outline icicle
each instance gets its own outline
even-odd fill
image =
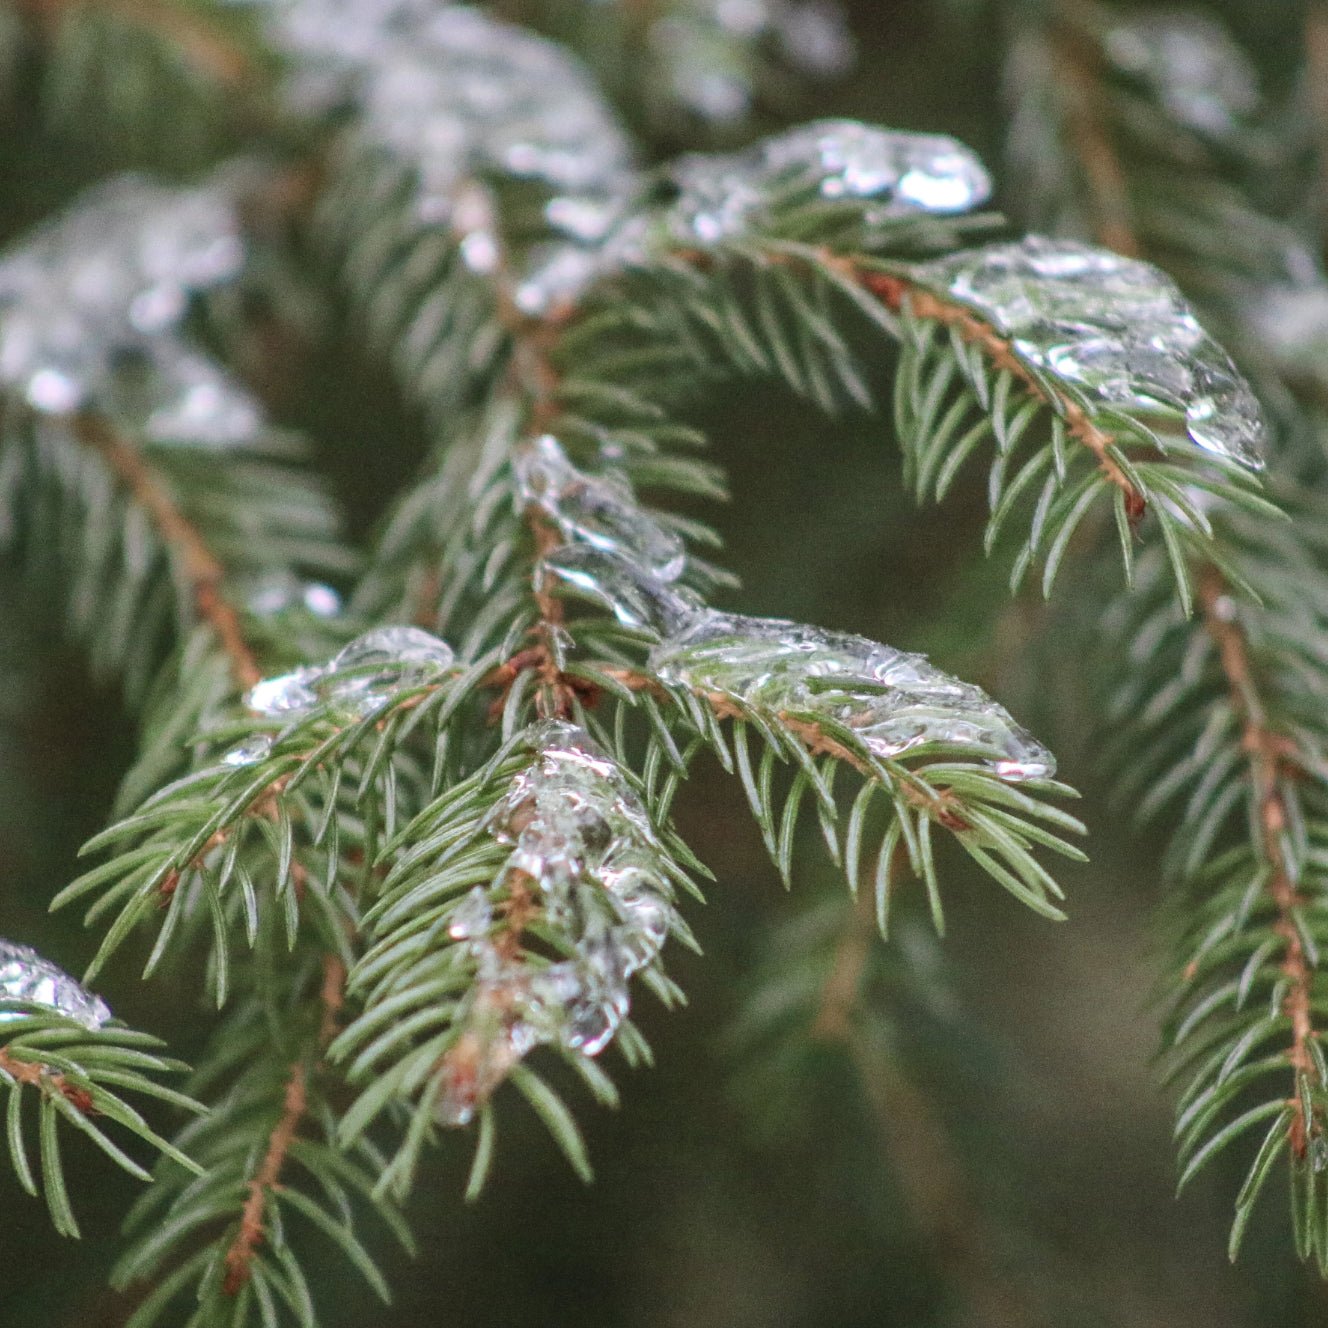
[[[651,651],[649,669],[663,680],[703,692],[717,692],[772,711],[815,720],[820,716],[852,730],[869,751],[891,759],[923,746],[983,761],[1000,777],[1014,781],[1050,777],[1056,768],[1053,756],[980,689],[934,667],[924,656],[899,651],[864,638],[786,621],[707,612],[683,632],[664,640]]]
[[[29,947],[0,940],[0,1003],[18,1003],[51,1010],[72,1020],[91,1030],[98,1029],[110,1020],[111,1012],[105,1002],[61,969],[43,958]],[[0,1024],[25,1017],[22,1009],[0,1009]]]
[[[682,193],[670,209],[671,229],[690,241],[711,244],[742,233],[773,199],[797,189],[813,189],[826,199],[872,200],[864,216],[871,225],[920,214],[951,215],[968,211],[988,200],[992,182],[973,151],[950,137],[897,132],[849,120],[826,120],[804,125],[767,139],[742,152],[725,156],[685,156],[670,169]]]
[[[685,568],[685,553],[682,540],[639,505],[628,484],[612,476],[590,476],[575,468],[556,439],[546,434],[521,452],[516,463],[521,506],[535,507],[554,521],[565,539],[619,554],[647,569],[651,575],[666,583],[676,580]]]
[[[1144,15],[1116,24],[1106,35],[1104,46],[1108,58],[1117,69],[1142,83],[1179,124],[1215,139],[1228,138],[1257,113],[1260,103],[1257,73],[1252,63],[1219,22],[1196,12],[1175,11]]]
[[[1077,242],[1036,237],[964,251],[914,268],[913,279],[973,308],[1011,341],[1025,362],[1109,406],[1162,417],[1179,413],[1191,440],[1204,449],[1259,469],[1265,429],[1258,402],[1230,358],[1204,330],[1172,280],[1154,266]]]

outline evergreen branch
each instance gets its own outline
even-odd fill
[[[1322,764],[1304,742],[1317,742],[1316,724],[1288,733],[1282,727],[1294,713],[1297,688],[1322,671],[1316,654],[1290,622],[1280,587],[1266,575],[1276,544],[1271,532],[1238,521],[1224,525],[1214,554],[1192,553],[1203,630],[1216,654],[1216,679],[1225,696],[1209,701],[1210,717],[1193,753],[1161,772],[1144,805],[1150,810],[1188,793],[1184,822],[1174,851],[1184,876],[1201,891],[1178,940],[1186,958],[1183,981],[1167,1031],[1177,1070],[1193,1073],[1178,1106],[1177,1135],[1184,1184],[1220,1151],[1261,1122],[1267,1130],[1238,1196],[1229,1249],[1234,1260],[1256,1202],[1279,1156],[1289,1153],[1297,1247],[1328,1269],[1328,1242],[1320,1216],[1323,1190],[1310,1157],[1325,1152],[1321,1102],[1328,1073],[1314,1017],[1318,948],[1303,912],[1314,883],[1312,842],[1317,831]],[[1072,130],[1089,195],[1088,215],[1103,243],[1124,243],[1133,254],[1149,248],[1123,221],[1133,185],[1116,149],[1132,145],[1102,92],[1082,85],[1099,53],[1092,44],[1064,29],[1056,40],[1073,54],[1064,72],[1082,124]],[[1277,634],[1292,670],[1273,673],[1255,661],[1248,624]],[[1173,723],[1183,732],[1200,683],[1178,676],[1163,687],[1183,717]],[[1256,1100],[1253,1087],[1269,1075],[1290,1068],[1292,1087],[1286,1099]],[[1247,801],[1244,835],[1249,845],[1217,853],[1222,830]],[[1267,596],[1262,607],[1240,603],[1236,579]],[[1266,1014],[1245,1007],[1257,986],[1269,988]],[[1269,1040],[1284,1037],[1290,1042],[1284,1054],[1268,1055]],[[1144,728],[1159,728],[1155,701]],[[1248,772],[1246,792],[1236,774],[1242,762]],[[1102,188],[1105,161],[1112,188]]]
[[[199,1166],[154,1130],[144,1116],[127,1101],[124,1094],[157,1099],[198,1113],[204,1109],[197,1102],[156,1082],[159,1077],[182,1071],[185,1067],[158,1054],[160,1040],[120,1027],[91,1028],[65,1016],[30,1007],[29,1012],[4,1012],[0,1048],[0,1096],[8,1100],[6,1140],[9,1156],[19,1183],[31,1196],[44,1195],[56,1230],[67,1236],[79,1236],[59,1138],[61,1123],[83,1135],[127,1173],[144,1181],[150,1174],[115,1142],[105,1123],[111,1124],[197,1175]],[[28,1156],[24,1104],[31,1096],[37,1103],[40,1167],[34,1171]]]
[[[316,1297],[303,1270],[304,1242],[293,1230],[292,1218],[323,1237],[385,1301],[388,1289],[359,1229],[359,1212],[371,1209],[407,1250],[410,1237],[397,1209],[373,1193],[384,1160],[366,1140],[347,1150],[335,1144],[338,1116],[330,1099],[336,1081],[322,1062],[322,1046],[337,997],[338,958],[320,957],[307,945],[284,955],[279,980],[262,993],[274,1009],[251,1003],[238,1007],[216,1036],[205,1060],[206,1085],[215,1095],[217,1078],[230,1080],[208,1118],[185,1132],[180,1141],[206,1169],[197,1181],[167,1166],[130,1216],[132,1244],[113,1271],[113,1284],[141,1301],[129,1324],[139,1328],[163,1321],[201,1327],[317,1323]]]
[[[226,1271],[222,1286],[224,1295],[235,1297],[250,1280],[252,1265],[259,1247],[265,1239],[264,1215],[272,1194],[277,1188],[302,1121],[309,1109],[307,1065],[298,1060],[291,1068],[283,1096],[281,1113],[269,1137],[266,1151],[258,1168],[248,1183],[248,1192],[234,1239],[227,1249],[223,1260]],[[320,995],[322,1013],[318,1038],[319,1048],[325,1049],[335,1032],[337,1013],[342,1003],[346,970],[343,961],[336,955],[326,955],[323,962],[323,979]]]
[[[541,1116],[579,1173],[588,1174],[583,1146],[570,1114],[554,1090],[521,1062],[539,1045],[557,1048],[602,1101],[614,1101],[613,1086],[592,1060],[616,1037],[631,1063],[644,1056],[644,1043],[624,1020],[629,1007],[628,980],[637,974],[664,1000],[679,996],[656,962],[669,934],[690,938],[671,901],[676,887],[695,890],[679,857],[681,846],[656,824],[625,771],[600,751],[584,732],[563,721],[550,721],[519,733],[484,769],[447,789],[384,849],[389,866],[381,897],[366,918],[369,946],[350,976],[350,990],[362,1007],[332,1047],[352,1081],[367,1083],[343,1128],[353,1141],[396,1099],[413,1101],[413,1121],[380,1184],[404,1196],[434,1125],[465,1125],[480,1113],[483,1127],[469,1192],[481,1186],[492,1150],[489,1098],[510,1077]]]
[[[210,627],[228,661],[236,689],[245,690],[257,684],[263,676],[237,610],[221,589],[226,571],[195,524],[187,518],[170,493],[151,472],[140,451],[131,446],[102,420],[86,415],[73,420],[73,436],[103,459],[111,472],[145,513],[178,567],[198,618]]]

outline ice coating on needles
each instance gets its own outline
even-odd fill
[[[0,939],[0,1003],[11,1002],[45,1008],[65,1016],[90,1030],[99,1029],[111,1019],[111,1011],[102,999],[89,991],[73,977],[29,947]],[[0,1024],[25,1017],[22,1009],[0,1009]]]
[[[550,552],[542,565],[557,578],[612,611],[623,623],[656,636],[647,668],[663,681],[815,722],[822,719],[852,731],[872,754],[887,760],[922,747],[987,764],[999,778],[1011,781],[1049,778],[1055,773],[1055,757],[984,691],[935,667],[922,655],[899,651],[863,637],[788,621],[717,612],[667,586],[623,557],[573,545]]]
[[[672,902],[673,889],[650,817],[622,770],[579,726],[556,720],[533,724],[520,739],[532,756],[485,819],[485,833],[511,849],[491,887],[476,887],[460,898],[448,917],[448,933],[477,971],[477,982],[459,1019],[461,1035],[444,1060],[444,1088],[436,1111],[443,1124],[465,1124],[514,1065],[538,1045],[550,1044],[595,1057],[611,1041],[629,1008],[628,980],[655,961],[669,933],[682,927]],[[533,910],[571,955],[551,962],[533,962],[525,948],[503,943],[514,907]]]
[[[1161,417],[1179,413],[1189,438],[1202,449],[1254,468],[1261,467],[1265,427],[1257,400],[1228,355],[1202,327],[1172,279],[1152,265],[1079,242],[1031,236],[1023,240],[960,251],[913,268],[910,279],[972,309],[1007,338],[1023,361],[1105,406]]]
[[[224,447],[245,443],[261,430],[261,412],[251,395],[227,373],[188,346],[181,331],[192,295],[235,278],[245,260],[232,178],[225,176],[198,188],[172,189],[128,174],[86,191],[66,212],[0,258],[0,386],[23,398],[34,411],[58,416],[93,408],[152,442]]]
[[[903,652],[862,637],[781,620],[705,611],[685,630],[660,642],[650,653],[649,669],[664,682],[681,684],[694,691],[729,696],[744,703],[798,718],[829,720],[853,733],[873,755],[889,760],[924,746],[958,758],[977,756],[1001,778],[1012,781],[1049,778],[1055,773],[1055,757],[984,691],[935,667],[923,655]]]
[[[556,439],[545,434],[519,453],[516,464],[521,505],[537,509],[554,522],[565,540],[579,541],[605,551],[616,552],[648,568],[660,581],[673,582],[684,572],[685,552],[682,539],[641,507],[625,481],[615,476],[590,476],[573,465]]]
[[[963,144],[947,136],[900,132],[849,120],[822,120],[788,130],[735,154],[685,156],[669,169],[681,192],[671,209],[672,230],[692,240],[710,244],[743,231],[773,196],[795,189],[808,189],[829,200],[870,200],[865,219],[872,224],[912,215],[952,215],[972,210],[990,198],[991,181],[979,158]]]
[[[403,624],[374,628],[351,641],[324,666],[297,668],[289,673],[262,680],[247,692],[244,702],[253,713],[276,719],[296,719],[325,702],[334,702],[354,713],[367,713],[386,699],[384,688],[420,686],[450,669],[456,658],[449,644],[419,628]]]

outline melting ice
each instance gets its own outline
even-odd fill
[[[41,1007],[57,1012],[91,1030],[98,1029],[110,1020],[111,1012],[103,1000],[89,991],[74,978],[27,946],[0,940],[0,1002],[12,1002]],[[23,1010],[0,1010],[0,1023],[23,1018]]]
[[[0,259],[0,383],[42,413],[62,414],[93,407],[152,441],[224,447],[250,440],[261,427],[261,413],[251,396],[218,366],[187,348],[180,330],[193,294],[235,278],[245,260],[232,184],[224,179],[200,188],[174,189],[126,175],[86,192],[71,208]]]
[[[991,181],[977,156],[960,142],[945,136],[903,133],[847,120],[823,120],[791,129],[735,154],[685,156],[670,169],[682,193],[671,209],[672,229],[686,239],[708,244],[742,233],[769,203],[794,191],[814,190],[827,199],[872,200],[865,219],[874,224],[917,214],[951,215],[970,211],[990,198]]]
[[[1108,405],[1147,414],[1181,414],[1190,439],[1203,449],[1260,468],[1264,426],[1257,400],[1226,352],[1204,331],[1173,281],[1152,265],[1077,242],[1033,237],[961,251],[912,269],[915,280],[973,308],[1010,340],[1023,360]]]
[[[448,643],[414,626],[398,625],[371,629],[348,644],[325,666],[299,668],[289,673],[260,681],[246,694],[245,703],[252,712],[271,718],[296,719],[328,701],[356,713],[366,714],[384,701],[393,688],[414,687],[428,682],[450,668],[456,658]]]
[[[1056,770],[1053,756],[984,691],[935,667],[922,655],[902,652],[861,637],[780,620],[725,614],[707,610],[686,630],[659,643],[651,652],[649,668],[662,679],[696,691],[726,694],[763,709],[816,719],[821,716],[851,729],[875,755],[889,759],[923,746],[980,756],[1005,780],[1049,778]]]
[[[445,1060],[445,1089],[437,1111],[443,1123],[464,1124],[516,1063],[537,1045],[555,1044],[593,1057],[611,1041],[629,1008],[628,982],[632,974],[654,962],[671,930],[680,924],[672,903],[672,892],[649,816],[621,770],[582,729],[562,721],[548,721],[529,728],[522,740],[533,756],[486,819],[487,833],[512,849],[491,888],[477,887],[458,901],[448,918],[448,933],[475,963],[479,979],[461,1019],[462,1035]],[[520,950],[514,957],[491,934],[501,910],[497,902],[513,887],[532,894],[548,929],[572,955],[543,965]]]
[[[643,566],[663,582],[675,581],[684,571],[685,555],[682,539],[639,505],[628,484],[614,476],[591,476],[574,467],[555,437],[545,435],[520,452],[516,463],[521,505],[538,508],[556,524],[568,542],[581,542],[603,551],[618,553]]]

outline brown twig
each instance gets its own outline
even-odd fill
[[[92,1095],[85,1089],[70,1083],[62,1073],[52,1071],[43,1062],[26,1060],[14,1056],[7,1047],[0,1046],[0,1070],[7,1074],[18,1083],[32,1087],[44,1094],[57,1094],[85,1116],[95,1114]]]
[[[1206,627],[1215,644],[1234,708],[1242,723],[1242,745],[1246,755],[1257,808],[1261,851],[1271,874],[1266,888],[1278,914],[1273,928],[1286,946],[1281,967],[1288,984],[1281,1008],[1291,1023],[1292,1041],[1287,1058],[1297,1074],[1318,1079],[1312,1048],[1318,1037],[1312,1018],[1314,971],[1295,922],[1295,913],[1303,902],[1289,873],[1280,841],[1289,820],[1282,785],[1298,776],[1301,769],[1294,743],[1271,728],[1255,681],[1247,637],[1233,613],[1229,589],[1219,571],[1211,565],[1202,572],[1197,593]],[[1306,1124],[1298,1111],[1293,1117],[1290,1140],[1297,1157],[1304,1158],[1307,1149]]]
[[[162,542],[166,545],[188,590],[197,616],[211,627],[229,661],[236,686],[247,689],[261,680],[263,674],[246,639],[238,612],[223,593],[224,568],[170,494],[152,472],[139,453],[98,417],[84,414],[72,418],[73,432],[83,445],[98,453],[117,480],[124,486],[147,515]]]
[[[285,1161],[307,1107],[307,1070],[303,1061],[298,1061],[292,1068],[284,1093],[281,1114],[269,1138],[268,1147],[258,1169],[248,1183],[248,1194],[243,1208],[237,1233],[226,1253],[224,1261],[226,1271],[222,1288],[227,1296],[236,1296],[249,1280],[253,1260],[265,1237],[265,1211],[269,1194],[277,1189]]]
[[[774,716],[779,725],[798,738],[812,755],[824,755],[843,762],[867,778],[877,778],[875,769],[854,752],[826,733],[815,723],[778,710]],[[971,828],[963,818],[957,799],[948,788],[922,790],[910,782],[899,786],[903,797],[951,831],[962,832]],[[666,691],[655,679],[637,670],[615,665],[596,665],[596,670],[633,691],[647,691],[658,697],[667,697]],[[691,693],[704,703],[719,720],[743,720],[744,708],[723,691],[692,687]]]
[[[303,1058],[292,1065],[285,1087],[280,1114],[269,1136],[267,1148],[258,1168],[247,1183],[247,1193],[236,1234],[224,1256],[225,1275],[222,1290],[229,1296],[236,1296],[250,1280],[253,1262],[266,1237],[266,1208],[269,1197],[281,1188],[281,1176],[288,1156],[308,1108],[309,1067]],[[336,1034],[338,1017],[344,998],[345,966],[339,957],[329,954],[324,957],[320,1001],[322,1012],[317,1047],[320,1054]]]

